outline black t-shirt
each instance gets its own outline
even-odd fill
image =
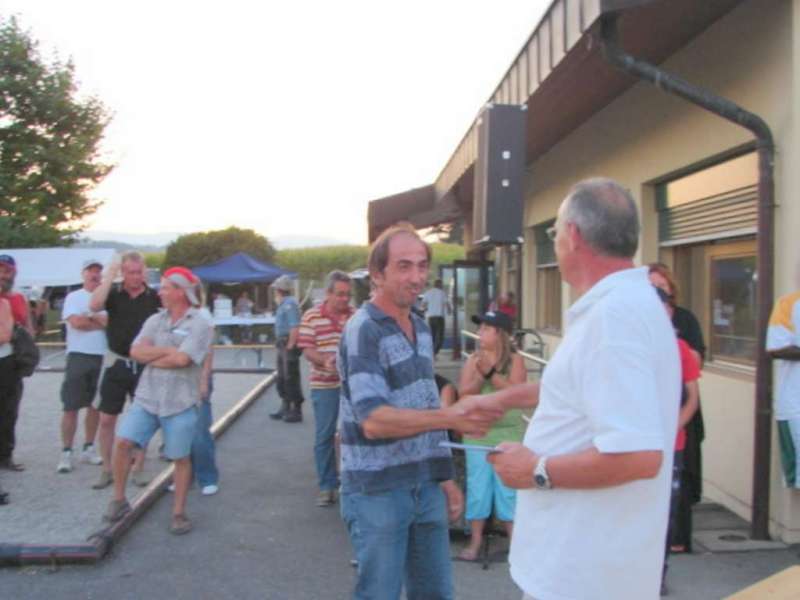
[[[675,307],[672,320],[673,325],[677,332],[678,337],[682,338],[691,348],[699,353],[704,360],[706,349],[703,337],[702,330],[696,317],[687,309],[680,307]]]
[[[129,356],[131,344],[140,331],[143,324],[149,317],[157,312],[161,306],[160,298],[155,290],[145,286],[145,291],[133,298],[119,285],[115,285],[110,291],[105,306],[108,316],[107,335],[109,348],[115,353],[125,357]]]

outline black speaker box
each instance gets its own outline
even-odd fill
[[[473,218],[473,243],[496,245],[522,243],[526,121],[527,113],[526,106],[488,104],[478,117],[478,154],[475,166]]]

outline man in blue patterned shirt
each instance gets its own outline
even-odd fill
[[[359,309],[346,325],[339,349],[338,367],[342,382],[340,417],[342,502],[341,509],[359,565],[354,599],[399,599],[404,584],[408,600],[426,598],[447,599],[453,596],[447,520],[458,518],[463,508],[463,494],[454,481],[450,451],[438,445],[447,438],[447,428],[481,436],[499,415],[481,412],[469,402],[441,409],[434,377],[432,336],[424,320],[409,311],[427,281],[431,250],[410,226],[396,226],[384,232],[371,247],[368,265],[375,292],[374,298]]]

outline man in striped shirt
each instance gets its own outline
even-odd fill
[[[454,481],[451,454],[439,444],[447,439],[447,428],[474,435],[483,435],[499,415],[482,413],[475,397],[441,409],[434,377],[432,336],[425,321],[410,311],[426,281],[432,252],[411,226],[395,226],[382,233],[371,247],[368,263],[370,276],[376,290],[372,300],[363,305],[347,323],[340,343],[337,367],[342,378],[341,401],[342,487],[341,510],[359,563],[354,599],[398,600],[405,585],[408,600],[425,598],[452,599],[453,592],[447,521],[458,517],[463,509],[463,494]]]
[[[335,462],[334,439],[339,410],[340,379],[336,367],[336,355],[344,325],[353,313],[349,303],[351,296],[351,281],[348,275],[340,271],[333,271],[326,278],[326,296],[323,303],[306,311],[300,325],[297,345],[303,352],[304,357],[311,363],[310,386],[315,419],[315,438],[314,453],[320,491],[317,500],[317,506],[324,507],[335,504],[337,489],[339,484]]]

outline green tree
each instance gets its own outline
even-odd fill
[[[319,286],[329,271],[338,269],[347,272],[366,266],[368,250],[367,246],[351,245],[328,246],[288,249],[281,250],[277,254],[276,263],[283,268],[296,272],[303,282],[314,280]]]
[[[463,244],[464,234],[464,221],[462,217],[454,222],[437,225],[431,229],[430,234],[433,234],[437,236],[440,242],[452,244]]]
[[[106,108],[96,97],[78,98],[73,63],[47,62],[40,55],[38,42],[33,40],[29,32],[21,29],[15,18],[0,18],[0,246],[29,247],[52,245],[69,245],[83,228],[83,219],[96,211],[101,203],[90,198],[89,193],[113,168],[100,160],[99,144],[110,118]]]
[[[165,252],[161,251],[157,252],[144,252],[145,263],[148,268],[162,269],[164,262],[165,256]]]
[[[167,247],[163,262],[163,268],[179,265],[191,268],[210,263],[226,258],[238,252],[244,252],[259,260],[270,263],[274,262],[276,253],[275,249],[265,237],[252,230],[230,227],[223,230],[193,233],[180,236]]]

